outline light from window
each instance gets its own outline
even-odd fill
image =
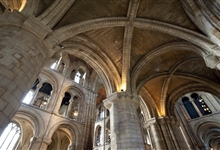
[[[79,83],[81,74],[80,73],[79,71],[78,71],[75,76],[74,82],[75,81],[77,83]]]
[[[26,95],[24,98],[22,102],[27,104],[31,104],[30,103],[34,95],[34,92],[30,90]]]
[[[53,69],[54,69],[57,63],[57,61],[53,63],[50,68]]]
[[[17,143],[19,138],[20,138],[21,132],[20,128],[17,124],[13,123],[10,123],[6,128],[2,134],[0,138],[0,150],[11,150],[15,149],[16,144],[19,144]]]

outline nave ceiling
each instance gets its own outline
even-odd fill
[[[205,59],[210,54],[219,55],[216,51],[216,46],[190,19],[182,6],[185,1],[173,0],[112,0],[107,0],[103,1],[97,0],[72,0],[69,9],[63,10],[63,16],[58,19],[56,23],[51,23],[42,17],[44,13],[50,10],[55,2],[58,6],[58,1],[28,0],[25,5],[35,2],[44,5],[45,10],[41,10],[36,6],[31,10],[27,11],[24,6],[23,13],[29,14],[31,13],[37,18],[43,22],[48,22],[47,26],[51,28],[52,32],[46,37],[45,41],[54,53],[53,57],[57,57],[61,52],[66,51],[72,59],[78,57],[84,61],[96,71],[100,75],[108,95],[116,91],[120,92],[121,89],[133,93],[140,93],[143,99],[153,110],[157,110],[158,115],[174,114],[170,110],[174,110],[174,104],[177,99],[173,99],[176,95],[180,96],[189,92],[199,90],[199,86],[206,90],[211,91],[215,94],[219,92],[219,71],[209,68]],[[2,1],[13,11],[15,8],[15,4],[9,4],[9,0]],[[21,0],[18,2],[20,7],[23,3]],[[64,46],[64,49],[60,49],[59,44]],[[187,92],[186,87],[190,87]]]

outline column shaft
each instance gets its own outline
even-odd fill
[[[72,113],[73,105],[73,101],[72,97],[69,101],[69,103],[67,113],[66,115],[68,115],[65,117],[72,118]]]
[[[150,128],[150,130],[152,142],[153,147],[157,150],[185,150],[189,149],[185,140],[183,134],[180,129],[179,125],[179,121],[176,120],[172,117],[160,117],[158,118],[154,118],[149,121],[152,123],[145,123],[145,128],[151,127]]]
[[[140,127],[138,118],[137,114],[137,110],[138,104],[137,97],[130,96],[129,94],[125,93],[115,93],[109,97],[108,98],[104,103],[106,107],[110,110],[110,114],[111,142],[111,149],[115,149],[138,150],[144,150],[144,146]]]
[[[0,119],[1,117],[0,126],[0,135],[2,131],[10,121],[17,111],[20,106],[23,96],[28,92],[41,71],[48,56],[46,48],[41,40],[36,36],[28,31],[23,29],[19,27],[7,26],[9,27],[1,27],[0,30],[0,82]]]

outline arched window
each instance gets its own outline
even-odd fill
[[[102,106],[100,106],[98,110],[98,114],[97,118],[98,116],[97,120],[103,119],[104,117],[104,110]]]
[[[74,82],[75,81],[77,83],[79,83],[81,76],[80,72],[78,71],[75,76]]]
[[[72,114],[73,112],[73,119],[76,120],[79,114],[79,110],[78,106],[79,104],[79,100],[78,96],[74,96],[73,101],[74,99],[74,104],[73,108],[72,112],[73,110]]]
[[[0,150],[9,150],[16,149],[16,148],[19,143],[18,143],[20,138],[21,132],[21,130],[18,124],[13,122],[9,123],[7,127],[5,129],[0,138]]]
[[[111,136],[110,125],[110,121],[109,119],[106,125],[106,143],[110,143],[111,141]]]
[[[75,75],[74,81],[77,83],[81,85],[83,85],[85,80],[86,74],[82,69],[79,69]]]
[[[101,140],[101,126],[98,126],[96,129],[95,137],[96,135],[95,139],[96,139],[95,143],[96,141],[96,146],[98,146],[102,145]]]
[[[191,102],[190,102],[188,97],[183,97],[182,100],[183,103],[185,108],[187,111],[191,119],[193,119],[199,117],[199,115]]]
[[[67,114],[68,104],[69,106],[69,101],[71,97],[71,95],[67,92],[65,92],[65,96],[64,96],[60,107],[59,114],[62,115],[66,115]]]
[[[50,83],[45,82],[39,90],[38,95],[37,93],[37,98],[34,103],[34,105],[35,105],[43,109],[45,109],[49,99],[50,95],[51,95],[52,87]]]
[[[204,101],[197,93],[193,93],[191,96],[195,103],[202,115],[205,115],[213,113],[212,112],[208,106]]]

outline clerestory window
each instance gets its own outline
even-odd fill
[[[58,62],[57,61],[53,63],[50,67],[51,69],[55,69],[56,66]]]
[[[78,71],[76,74],[74,81],[77,83],[79,83],[81,76],[80,72]]]

